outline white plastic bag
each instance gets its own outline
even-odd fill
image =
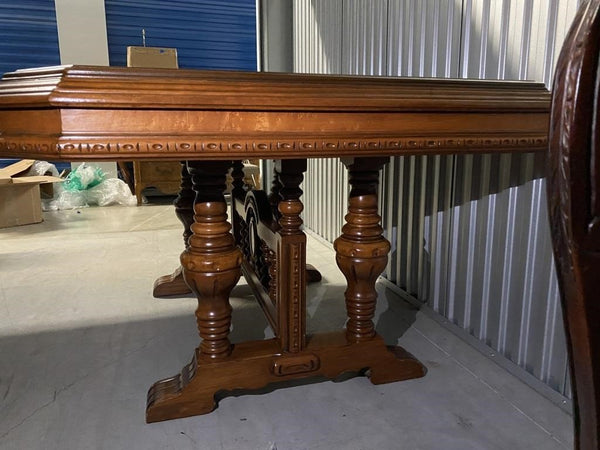
[[[98,168],[84,163],[79,166],[69,175],[64,183],[58,184],[55,188],[55,198],[48,202],[44,202],[43,206],[44,210],[61,210],[74,209],[93,205],[106,206],[114,204],[118,204],[126,206],[133,206],[137,204],[137,199],[131,192],[127,184],[121,180],[116,178],[104,179],[104,173]]]
[[[32,176],[40,176],[49,175],[58,177],[59,175],[58,171],[55,165],[46,161],[42,161],[36,160],[28,170],[27,175]]]
[[[86,202],[84,191],[71,191],[65,190],[59,183],[54,187],[55,197],[51,200],[42,200],[42,207],[44,211],[69,210],[88,206]]]
[[[70,191],[82,191],[95,186],[102,182],[105,178],[105,174],[100,168],[84,163],[82,163],[67,176],[63,184],[64,189]]]
[[[132,194],[128,185],[122,180],[115,178],[109,178],[111,179],[106,179],[99,184],[85,191],[84,192],[88,204],[96,204],[100,206],[106,206],[114,204],[118,204],[126,206],[133,206],[137,205],[137,198]]]

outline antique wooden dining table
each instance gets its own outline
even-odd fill
[[[384,383],[424,376],[425,366],[398,346],[387,347],[373,326],[376,298],[375,283],[387,264],[390,244],[382,235],[377,196],[379,173],[391,156],[408,155],[543,151],[547,149],[550,94],[542,83],[340,76],[78,66],[64,66],[22,70],[4,75],[0,83],[0,156],[69,161],[95,161],[170,160],[183,161],[181,191],[174,208],[185,227],[181,271],[158,280],[157,291],[191,289],[198,298],[197,323],[201,341],[190,362],[176,376],[156,382],[149,390],[146,417],[150,422],[212,412],[217,392],[258,389],[280,381],[311,377],[334,378],[346,372],[366,373],[373,383]],[[306,335],[306,237],[302,228],[301,186],[307,158],[340,157],[349,172],[350,191],[346,221],[334,246],[337,264],[347,280],[345,299],[348,319],[344,330]],[[243,272],[275,333],[273,339],[232,344],[228,339],[232,310],[228,296]],[[276,159],[273,187],[268,192],[248,190],[243,182],[242,159]],[[231,224],[224,195],[226,176],[230,169],[233,179]]]

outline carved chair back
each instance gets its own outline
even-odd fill
[[[556,70],[553,92],[549,145],[548,199],[556,265],[561,293],[570,358],[574,402],[575,448],[579,450],[600,449],[600,128],[597,115],[600,98],[599,54],[600,46],[600,0],[591,0],[581,6],[563,46]]]

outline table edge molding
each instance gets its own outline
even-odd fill
[[[50,156],[64,159],[93,158],[136,159],[163,158],[184,159],[232,159],[236,157],[282,158],[303,156],[308,157],[332,157],[352,155],[359,151],[361,155],[389,155],[462,153],[513,152],[542,151],[547,149],[548,140],[544,132],[535,134],[486,135],[414,136],[377,136],[356,138],[336,136],[332,137],[308,136],[289,137],[285,139],[247,137],[220,139],[214,137],[146,136],[143,140],[136,136],[93,136],[89,137],[5,136],[0,137],[0,151],[3,155],[15,157]]]

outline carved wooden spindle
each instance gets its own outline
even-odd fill
[[[239,220],[239,241],[236,242],[242,252],[243,256],[246,261],[251,261],[251,254],[249,240],[249,231],[247,223],[243,220]]]
[[[233,187],[232,192],[232,196],[235,198],[239,198],[243,200],[246,191],[245,187],[244,178],[244,166],[242,161],[236,159],[233,163],[231,175],[233,179],[232,184]]]
[[[281,183],[279,179],[279,174],[277,170],[276,166],[274,166],[273,174],[273,178],[271,186],[271,190],[268,199],[272,209],[273,213],[278,220],[280,214],[278,210],[278,204],[280,200]]]
[[[280,186],[278,210],[280,214],[279,223],[282,228],[280,233],[284,235],[298,234],[302,233],[300,229],[303,222],[300,216],[303,209],[303,205],[299,200],[303,192],[300,187],[303,180],[303,174],[306,170],[306,160],[277,160],[275,169]]]
[[[303,173],[307,168],[306,160],[283,160],[277,161],[275,167],[281,186],[279,191],[280,199],[278,206],[280,228],[279,233],[282,237],[279,248],[278,257],[280,266],[277,272],[277,295],[280,330],[279,337],[282,350],[294,353],[302,351],[306,345],[306,235],[301,231],[302,220],[300,216],[303,206],[300,200],[303,191],[299,187],[303,179]]]
[[[185,248],[188,248],[188,240],[192,234],[191,227],[194,221],[194,208],[195,193],[192,184],[192,180],[187,168],[187,163],[184,161],[181,162],[181,177],[180,192],[174,201],[175,211],[178,218],[184,226],[183,237]]]
[[[582,5],[565,41],[558,61],[554,83],[550,131],[548,187],[549,210],[558,280],[562,296],[562,303],[570,360],[574,410],[575,446],[576,450],[598,450],[600,445],[600,313],[598,292],[600,292],[600,123],[597,116],[600,105],[599,75],[600,29],[600,0],[593,0]]]
[[[212,360],[225,358],[231,353],[231,345],[228,338],[231,321],[231,307],[229,301],[229,294],[240,278],[242,256],[230,232],[231,227],[227,220],[227,207],[223,193],[225,189],[226,175],[231,162],[215,161],[193,162],[189,161],[188,167],[196,194],[194,209],[194,224],[190,227],[193,233],[189,240],[189,246],[181,256],[184,276],[187,283],[198,298],[198,307],[196,311],[197,324],[202,341],[199,348],[201,358]]]
[[[279,203],[278,209],[280,213],[279,223],[281,227],[280,233],[283,235],[289,235],[302,233],[300,229],[303,222],[300,215],[303,210],[303,205],[299,200],[289,199]]]
[[[243,218],[239,215],[235,206],[236,198],[243,202],[246,194],[244,179],[243,163],[240,159],[233,162],[231,174],[233,179],[232,184],[231,198],[232,208],[232,221],[233,233],[236,244],[244,249],[244,229]]]
[[[368,340],[375,336],[375,330],[373,322],[377,296],[375,289],[375,282],[387,265],[387,255],[390,249],[390,243],[382,236],[383,230],[380,224],[381,217],[377,213],[378,204],[377,193],[379,170],[388,162],[388,158],[350,158],[341,160],[349,170],[351,188],[349,202],[349,212],[345,217],[346,223],[342,229],[342,234],[334,243],[337,264],[346,278],[348,286],[345,293],[348,321],[346,326],[348,339],[353,342]]]

